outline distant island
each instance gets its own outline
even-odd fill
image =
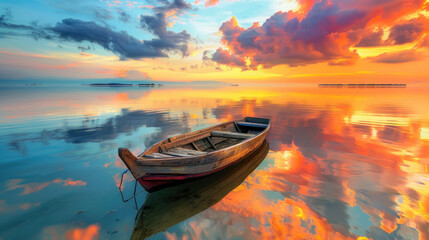
[[[102,87],[128,87],[133,86],[133,84],[117,83],[92,83],[94,84],[89,84],[89,86]]]
[[[324,88],[406,88],[407,86],[407,84],[319,84],[319,87]]]
[[[135,86],[142,87],[149,87],[162,86],[162,84],[148,83],[137,84],[123,83],[91,83],[93,84],[89,84],[89,86],[96,87],[131,87]]]
[[[149,87],[162,86],[162,84],[149,83],[145,83],[143,84],[138,84],[139,87]]]

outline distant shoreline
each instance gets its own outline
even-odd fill
[[[319,84],[319,87],[324,88],[406,88],[407,86],[407,84]]]
[[[149,87],[162,86],[162,84],[148,83],[141,84],[137,84],[119,83],[95,83],[91,84],[87,84],[90,86],[95,87],[132,87],[136,86],[141,87]]]

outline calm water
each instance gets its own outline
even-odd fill
[[[429,96],[427,87],[410,87],[402,89],[328,89],[313,87],[241,87],[199,88],[180,87],[142,88],[97,88],[85,87],[53,88],[40,87],[0,88],[0,233],[0,239],[129,239],[132,234],[136,215],[152,233],[151,239],[388,239],[429,239]],[[223,173],[183,186],[178,186],[150,196],[139,186],[137,198],[140,207],[147,197],[145,212],[133,210],[133,203],[123,204],[117,188],[124,166],[117,156],[117,147],[126,147],[138,154],[153,143],[168,137],[244,116],[270,117],[274,123],[267,138],[268,145],[247,161],[247,165],[238,166]],[[129,197],[134,187],[131,177],[127,175],[124,193]]]

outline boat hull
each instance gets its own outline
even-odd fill
[[[248,141],[244,142],[235,146],[230,149],[221,150],[220,152],[215,155],[219,157],[219,159],[212,163],[207,164],[207,166],[198,166],[199,168],[204,167],[209,170],[202,172],[194,173],[172,174],[149,174],[145,175],[137,180],[146,191],[151,192],[167,187],[183,183],[187,181],[206,176],[222,170],[227,167],[237,163],[241,160],[245,158],[259,148],[265,139],[267,133],[265,132]],[[192,165],[187,167],[192,168]],[[186,172],[186,168],[184,171]]]
[[[269,119],[247,117],[241,120],[227,122],[211,127],[184,134],[166,139],[153,145],[139,156],[135,156],[129,149],[123,148],[118,148],[118,154],[132,174],[147,191],[152,192],[163,187],[182,183],[188,180],[203,177],[221,170],[240,161],[260,147],[264,140],[270,127],[270,123]],[[208,151],[204,152],[204,148],[196,146],[194,142],[198,143],[201,139],[205,139],[215,151]],[[190,143],[197,150],[185,149],[179,149],[179,154],[169,150],[174,149]],[[233,141],[222,143],[228,139],[241,139]],[[238,128],[242,125],[244,129]],[[262,130],[253,130],[256,128]],[[215,143],[211,141],[218,141]],[[204,144],[201,146],[208,146]]]

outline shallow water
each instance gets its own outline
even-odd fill
[[[429,88],[422,86],[397,89],[363,89],[303,87],[292,86],[195,88],[187,87],[131,88],[57,87],[0,87],[0,149],[2,156],[0,163],[0,239],[130,239],[137,213],[132,202],[124,204],[118,191],[120,175],[125,169],[117,154],[117,147],[126,147],[138,154],[153,143],[165,138],[245,116],[269,117],[272,121],[272,128],[267,138],[270,149],[265,159],[241,184],[225,192],[226,196],[206,209],[189,218],[154,235],[150,239],[288,239],[429,239]],[[180,207],[198,202],[198,197],[210,194],[190,194],[190,200],[187,204],[181,197]],[[127,197],[131,195],[134,186],[128,173],[124,190]],[[145,200],[147,193],[139,186],[137,198],[140,207]]]

